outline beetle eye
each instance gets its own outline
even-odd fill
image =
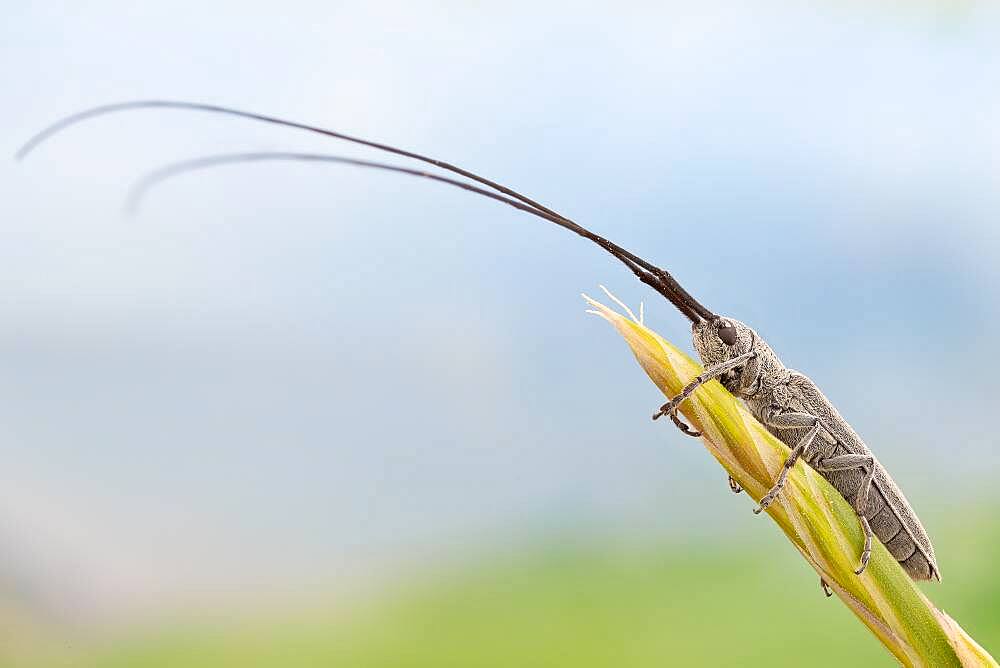
[[[736,329],[733,325],[725,324],[727,325],[720,326],[718,330],[718,338],[725,344],[730,346],[736,343]]]

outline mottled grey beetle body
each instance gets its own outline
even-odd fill
[[[916,580],[941,579],[931,543],[919,519],[898,487],[862,440],[809,378],[784,366],[770,347],[746,324],[727,318],[699,321],[693,325],[693,343],[706,368],[705,376],[714,377],[713,368],[720,369],[741,358],[746,360],[721,372],[718,378],[727,389],[745,402],[751,412],[768,430],[793,450],[801,448],[801,457],[829,481],[854,507],[909,575]],[[761,504],[767,506],[780,489],[781,480]],[[810,441],[810,431],[816,432]]]

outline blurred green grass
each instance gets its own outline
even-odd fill
[[[686,665],[741,666],[894,666],[891,658],[837,599],[824,599],[813,573],[777,534],[748,533],[720,539],[677,542],[654,547],[611,549],[597,541],[552,540],[510,553],[436,572],[391,588],[364,602],[286,615],[263,611],[254,621],[228,624],[195,622],[139,631],[70,650],[54,629],[48,651],[5,657],[4,666],[113,668],[222,667],[268,668],[306,666],[475,668],[520,666],[631,667]],[[938,540],[945,583],[923,586],[936,604],[952,614],[987,650],[1000,648],[1000,581],[994,563],[1000,551],[1000,532],[988,511],[951,523]]]

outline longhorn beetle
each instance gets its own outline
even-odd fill
[[[869,563],[873,535],[878,537],[914,580],[941,579],[933,548],[920,521],[899,488],[859,436],[807,376],[785,367],[765,341],[749,326],[737,320],[715,314],[690,295],[665,269],[659,268],[549,208],[509,188],[447,162],[402,149],[310,125],[221,106],[180,101],[144,100],[100,106],[63,118],[31,138],[16,155],[21,159],[51,136],[83,120],[115,112],[147,108],[183,109],[228,115],[299,129],[419,161],[458,175],[462,180],[411,168],[333,155],[304,153],[247,153],[213,156],[173,164],[151,173],[132,188],[129,201],[134,205],[149,187],[164,179],[187,171],[234,163],[277,160],[339,163],[406,174],[445,183],[498,201],[565,228],[593,242],[623,263],[638,279],[667,299],[692,323],[693,344],[706,370],[654,414],[653,419],[667,415],[686,435],[701,436],[678,419],[677,408],[698,386],[717,378],[727,390],[742,399],[754,416],[791,450],[776,481],[753,512],[760,513],[780,494],[788,473],[800,458],[826,478],[854,507],[866,537],[856,573],[861,574]],[[737,493],[740,488],[730,477],[730,487]]]

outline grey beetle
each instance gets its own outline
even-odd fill
[[[676,410],[695,388],[713,378],[742,400],[757,419],[792,450],[774,484],[755,510],[758,514],[775,500],[782,488],[788,472],[800,458],[820,473],[853,505],[866,536],[857,574],[863,572],[870,558],[872,534],[876,535],[914,580],[940,579],[940,571],[927,533],[899,488],[862,440],[826,397],[807,376],[785,367],[767,343],[751,328],[742,322],[704,312],[703,317],[692,325],[694,347],[706,367],[705,371],[654,415],[654,419],[667,414],[686,434],[700,436],[678,420]],[[731,479],[730,484],[734,491],[740,490]]]

